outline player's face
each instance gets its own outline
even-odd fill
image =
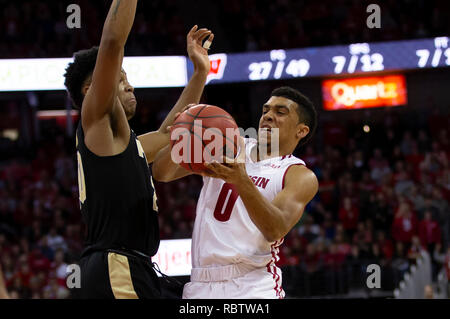
[[[118,98],[122,105],[128,120],[134,116],[136,108],[137,103],[136,98],[134,94],[134,88],[130,85],[128,81],[127,76],[124,70],[122,70],[119,84],[118,93]]]
[[[303,136],[302,130],[306,126],[302,123],[299,123],[299,117],[296,108],[299,106],[293,101],[283,97],[272,96],[263,106],[262,113],[259,124],[259,143],[267,143],[268,147],[270,147],[270,145],[274,128],[278,128],[278,135],[280,148],[283,145],[291,145],[295,148],[298,142]],[[261,134],[263,131],[267,133],[267,138],[264,138],[265,134]]]

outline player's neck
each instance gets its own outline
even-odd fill
[[[254,147],[251,152],[251,157],[254,162],[257,162],[272,158],[289,155],[293,153],[289,151],[285,151],[281,150],[277,152],[273,152],[268,148],[261,148],[258,144],[257,147]]]

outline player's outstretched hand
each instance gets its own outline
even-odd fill
[[[245,149],[245,143],[243,138],[239,136],[239,151],[238,156],[234,159],[229,158],[224,155],[223,163],[221,163],[214,161],[210,163],[206,163],[205,166],[208,169],[200,174],[203,176],[207,176],[215,178],[219,178],[223,180],[228,183],[237,184],[245,178],[249,178],[246,172],[245,163],[246,158]]]
[[[212,42],[214,38],[214,34],[209,30],[205,28],[199,29],[196,24],[189,32],[187,35],[187,49],[190,60],[193,62],[195,71],[204,73],[207,75],[210,70],[210,63],[208,55],[208,49]],[[208,37],[205,43],[205,48],[202,43]]]

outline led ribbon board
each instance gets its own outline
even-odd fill
[[[438,37],[430,39],[369,43],[358,43],[346,45],[283,50],[278,50],[232,54],[214,54],[210,55],[211,69],[207,82],[211,84],[260,81],[265,80],[285,80],[297,78],[338,75],[361,74],[380,71],[391,71],[448,67],[450,63],[449,37]],[[64,71],[71,58],[59,59],[20,59],[0,60],[0,91],[64,90]],[[168,56],[166,57],[125,57],[123,66],[132,85],[137,88],[174,87],[184,87],[193,72],[193,64],[184,56]]]
[[[67,65],[74,60],[71,58],[56,58],[52,59],[8,59],[0,60],[0,91],[27,91],[50,90],[65,90],[64,81],[64,75]],[[123,67],[131,84],[136,88],[171,87],[181,87],[185,86],[187,82],[186,63],[186,57],[180,56],[169,56],[167,57],[125,57],[123,63]]]
[[[448,37],[440,37],[431,39],[368,43],[359,43],[347,45],[270,51],[234,54],[217,54],[210,57],[212,66],[208,80],[212,84],[259,81],[264,80],[285,80],[297,78],[339,75],[360,74],[381,71],[392,71],[416,69],[446,67],[450,65],[450,50]],[[193,72],[192,63],[188,60],[188,71],[189,77]]]
[[[169,276],[189,276],[191,273],[192,264],[191,263],[191,239],[179,239],[175,240],[161,240],[160,245],[158,251],[156,255],[152,257],[152,261],[157,263],[161,271],[165,274]]]

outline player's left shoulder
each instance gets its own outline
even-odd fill
[[[298,188],[300,185],[302,189],[309,188],[312,192],[316,193],[318,189],[318,184],[319,186],[318,180],[314,172],[310,169],[304,165],[298,164],[300,165],[291,165],[287,170],[285,175],[284,188],[288,187],[293,188]]]

